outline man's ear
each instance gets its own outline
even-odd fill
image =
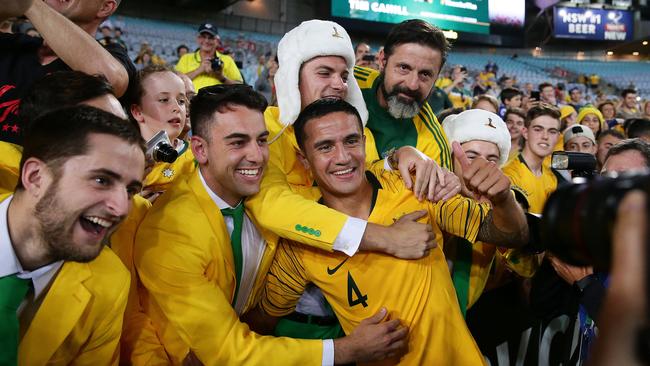
[[[298,150],[297,153],[297,155],[298,159],[308,172],[309,170],[310,172],[310,166],[309,162],[305,156],[302,150]]]
[[[383,48],[378,52],[377,57],[377,59],[380,69],[379,71],[383,72],[386,66],[387,60],[384,50],[384,48]]]
[[[190,140],[191,149],[197,162],[201,165],[204,165],[208,163],[208,153],[209,145],[207,141],[203,138],[197,135],[193,135]]]
[[[42,196],[53,179],[51,170],[44,162],[37,158],[31,157],[26,160],[22,167],[20,179],[23,186],[28,195],[38,198]]]
[[[528,129],[526,127],[522,127],[521,132],[522,135],[527,142],[528,139]]]
[[[144,120],[144,116],[142,110],[142,109],[139,105],[135,104],[131,104],[130,108],[129,109],[130,113],[133,117],[139,124],[143,124],[145,122]]]
[[[117,8],[118,4],[116,0],[106,0],[104,1],[103,1],[102,5],[97,14],[97,18],[103,19],[107,18],[113,14]]]

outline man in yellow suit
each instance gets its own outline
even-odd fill
[[[279,247],[269,273],[261,305],[269,314],[277,316],[290,312],[308,283],[318,286],[332,306],[347,334],[366,316],[375,312],[384,304],[410,327],[409,353],[399,359],[399,353],[386,362],[416,365],[474,365],[483,363],[483,359],[461,316],[446,262],[440,246],[432,249],[428,255],[418,260],[402,260],[380,253],[359,253],[350,258],[338,253],[331,253],[283,241]],[[343,100],[322,99],[305,108],[293,126],[301,149],[301,162],[310,169],[318,185],[310,194],[325,204],[353,216],[384,224],[398,218],[405,212],[422,209],[429,212],[424,221],[431,225],[437,239],[441,239],[443,230],[465,238],[470,241],[483,240],[502,242],[508,246],[522,246],[527,239],[527,225],[523,214],[510,192],[510,181],[493,165],[482,159],[464,163],[464,180],[477,195],[491,202],[493,208],[457,195],[448,200],[435,203],[418,201],[404,185],[400,178],[392,172],[375,174],[365,170],[365,150],[361,119],[356,109]]]
[[[0,197],[0,296],[3,307],[0,329],[0,365],[69,365],[117,365],[119,357],[118,345],[129,286],[129,274],[114,253],[103,245],[103,241],[126,216],[130,208],[132,195],[140,190],[144,167],[144,145],[136,125],[111,114],[86,105],[56,110],[33,121],[24,143],[18,186],[14,194]]]
[[[405,329],[395,320],[380,323],[386,312],[378,312],[348,337],[334,340],[304,340],[264,337],[254,334],[237,316],[257,304],[266,273],[275,253],[278,237],[260,227],[244,207],[245,198],[257,192],[268,160],[267,132],[262,113],[267,106],[264,97],[244,85],[219,85],[201,89],[192,102],[191,115],[193,135],[190,145],[200,167],[193,174],[179,178],[169,190],[156,200],[138,228],[134,253],[134,262],[140,279],[145,288],[139,293],[144,310],[151,320],[172,364],[179,364],[188,359],[197,360],[206,365],[237,364],[319,365],[380,359],[390,352],[396,352],[404,346]],[[311,235],[320,236],[319,232],[311,228],[305,228]],[[275,211],[276,216],[286,215],[284,211]]]

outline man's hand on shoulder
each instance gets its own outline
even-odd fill
[[[399,319],[385,320],[388,312],[383,308],[371,317],[363,320],[348,336],[334,340],[335,364],[362,363],[378,361],[403,355],[407,351],[408,341],[408,328],[401,325]]]
[[[446,169],[441,167],[433,160],[415,148],[410,146],[404,146],[395,151],[394,157],[388,157],[391,167],[399,170],[406,187],[412,190],[417,198],[421,201],[425,199],[435,202],[448,199],[460,192],[461,186],[460,181],[453,173]],[[416,175],[413,183],[412,174]]]
[[[364,234],[360,250],[382,252],[403,259],[417,259],[428,255],[429,251],[437,246],[431,225],[417,222],[418,219],[428,214],[424,209],[406,214],[389,226],[385,226],[369,223]]]

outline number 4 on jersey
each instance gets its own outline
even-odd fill
[[[348,272],[348,283],[347,287],[348,299],[349,306],[352,307],[361,304],[365,307],[369,306],[366,302],[369,296],[362,294],[354,280],[349,271]]]

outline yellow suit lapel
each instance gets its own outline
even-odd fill
[[[46,364],[68,336],[86,308],[91,298],[91,294],[82,283],[92,275],[87,263],[65,262],[47,293],[19,346],[19,364],[32,365]]]
[[[234,259],[230,242],[230,237],[222,215],[220,210],[208,194],[200,178],[198,168],[188,180],[188,185],[196,197],[203,214],[208,220],[215,235],[219,239],[217,244],[219,252],[223,254],[223,258],[229,279],[234,285],[236,281],[234,266]],[[228,296],[232,304],[235,288],[233,285]]]

